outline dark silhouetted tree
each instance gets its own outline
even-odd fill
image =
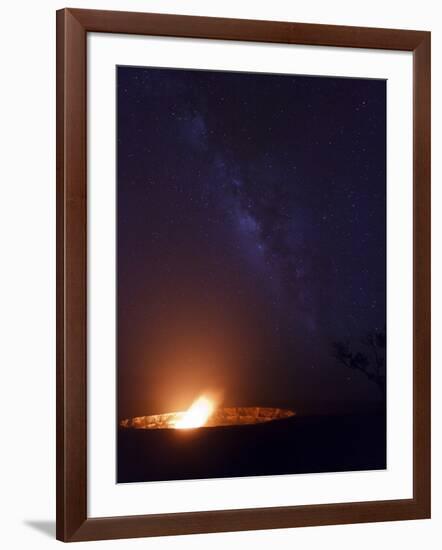
[[[354,351],[354,345],[353,347],[347,342],[338,341],[333,343],[333,355],[338,362],[348,368],[359,371],[363,374],[376,385],[384,398],[386,393],[386,363],[385,359],[386,355],[386,331],[385,329],[370,331],[362,341],[363,350],[359,349]]]

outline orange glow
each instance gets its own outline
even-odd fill
[[[195,401],[192,404],[188,410],[181,414],[179,418],[174,422],[174,427],[178,429],[187,429],[200,427],[205,425],[207,421],[215,410],[215,406],[214,402],[205,396],[201,396]]]

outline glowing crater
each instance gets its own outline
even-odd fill
[[[223,426],[246,425],[257,424],[289,418],[295,415],[294,411],[287,409],[264,407],[237,407],[215,408],[210,401],[202,397],[195,401],[187,411],[166,413],[154,415],[136,417],[124,420],[120,422],[120,426],[124,428],[143,429],[189,429],[201,427],[209,428]]]

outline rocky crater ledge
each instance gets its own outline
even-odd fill
[[[216,409],[203,426],[206,428],[224,426],[242,425],[255,424],[284,419],[294,416],[296,414],[294,411],[287,409],[263,407],[229,407],[225,408]],[[183,412],[173,412],[154,415],[136,417],[123,420],[119,423],[122,428],[142,429],[174,429],[176,422],[180,420],[185,413]]]

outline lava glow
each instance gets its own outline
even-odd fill
[[[194,402],[186,412],[182,413],[182,416],[175,422],[174,427],[178,429],[184,429],[197,428],[205,425],[205,424],[214,411],[215,407],[214,402],[204,396],[201,396]]]

